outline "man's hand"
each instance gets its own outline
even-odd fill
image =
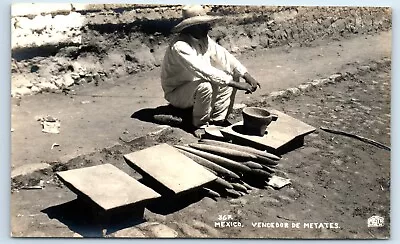
[[[258,85],[259,88],[261,88],[260,83],[255,80],[250,74],[246,72],[243,77],[243,78],[246,82],[246,83],[250,84],[252,88],[252,92],[256,91]]]
[[[244,90],[246,94],[253,93],[251,92],[255,91],[251,85],[247,83],[243,82],[238,82],[232,81],[234,82],[229,83],[229,86],[233,87],[239,90]]]

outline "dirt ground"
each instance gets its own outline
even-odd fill
[[[101,83],[97,86],[92,83],[73,86],[65,95],[61,90],[55,93],[46,92],[32,96],[25,96],[20,99],[12,98],[11,103],[11,125],[14,130],[11,135],[12,145],[12,156],[11,169],[15,170],[23,166],[38,163],[66,162],[74,157],[118,144],[120,135],[132,138],[146,134],[154,129],[155,124],[131,118],[132,114],[145,108],[156,108],[165,104],[160,84],[160,70],[156,69],[152,71],[126,76]],[[258,100],[271,92],[296,86],[302,83],[318,78],[323,78],[333,74],[356,70],[358,66],[390,56],[391,52],[391,32],[383,32],[373,35],[363,35],[338,41],[332,40],[321,40],[314,42],[308,47],[294,48],[282,47],[247,53],[238,58],[260,83],[262,88],[250,96],[238,91],[236,103],[245,103]],[[48,134],[41,132],[41,126],[36,117],[50,115],[61,120],[60,134]],[[53,143],[61,145],[51,151]]]
[[[386,239],[390,235],[390,152],[351,138],[332,134],[317,129],[314,133],[306,136],[304,146],[284,155],[279,164],[277,174],[292,179],[292,184],[280,190],[266,189],[254,189],[247,195],[237,198],[218,198],[214,200],[197,192],[169,202],[152,206],[143,220],[126,220],[107,226],[107,237],[160,237],[174,235],[179,237],[238,238],[337,238]],[[51,168],[13,180],[11,201],[12,236],[61,237],[97,237],[103,235],[101,227],[92,223],[82,204],[70,190],[61,184],[55,176],[55,172],[70,169],[106,163],[111,163],[137,179],[142,177],[128,166],[122,158],[124,154],[164,142],[174,145],[196,141],[191,135],[178,128],[170,128],[157,135],[141,137],[129,142],[122,142],[118,145],[98,149],[94,152],[73,158],[66,164],[54,163]],[[251,105],[274,108],[303,121],[317,128],[321,126],[347,131],[373,139],[390,146],[390,93],[391,89],[390,72],[390,62],[378,60],[369,60],[370,69],[359,69],[357,75],[351,76],[340,82],[311,90],[300,96],[266,102],[261,95],[258,99],[244,100],[247,105]],[[240,222],[243,227],[215,227],[219,215],[231,215],[235,221]],[[385,226],[380,228],[367,228],[367,219],[375,214],[385,218]],[[19,190],[24,184],[35,185],[41,180],[45,183],[45,188],[40,190]],[[256,227],[258,222],[273,223],[276,228]],[[347,65],[356,70],[360,64],[356,62]],[[290,228],[294,223],[299,223],[299,228]],[[328,223],[321,227],[314,223]]]
[[[137,74],[144,71],[155,69],[161,65],[165,49],[175,35],[170,32],[171,28],[177,23],[176,17],[180,16],[180,8],[169,8],[159,9],[149,8],[136,11],[133,6],[125,6],[118,9],[101,11],[102,7],[98,5],[100,12],[85,13],[81,16],[84,20],[85,25],[80,29],[61,31],[75,40],[76,34],[80,32],[82,41],[79,45],[61,44],[56,46],[52,45],[29,49],[24,48],[12,50],[12,95],[16,97],[27,94],[35,94],[42,91],[55,90],[66,90],[75,84],[85,85],[89,83],[100,84],[108,80]],[[315,40],[341,40],[363,35],[374,34],[389,31],[391,27],[391,13],[389,8],[332,7],[260,6],[219,6],[210,6],[213,12],[226,17],[215,25],[210,33],[211,37],[230,51],[237,55],[253,51],[257,53],[276,47],[311,47]],[[37,30],[42,38],[51,32],[52,27],[46,27],[45,31]],[[15,19],[16,23],[27,21],[27,19]],[[20,38],[29,40],[30,36],[25,36],[21,34]],[[15,31],[31,31],[18,28]]]

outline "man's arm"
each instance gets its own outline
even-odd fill
[[[257,85],[260,89],[261,88],[260,84],[250,75],[245,67],[231,54],[223,47],[214,41],[209,37],[209,43],[211,52],[211,56],[214,62],[215,62],[224,69],[230,73],[234,76],[238,76],[244,79],[246,83],[250,84],[252,88],[252,93],[257,89]]]
[[[255,91],[255,89],[248,83],[241,82],[235,81],[233,81],[229,83],[229,87],[230,86],[239,90],[244,90],[246,94],[249,94]]]
[[[249,83],[238,82],[234,81],[233,76],[228,74],[223,71],[216,68],[205,62],[197,56],[196,52],[186,43],[182,42],[177,42],[172,48],[172,50],[175,54],[179,62],[188,70],[194,74],[194,75],[210,82],[215,82],[221,85],[225,85],[233,87],[242,90],[246,91],[246,93],[250,93],[254,91],[253,87]]]
[[[227,85],[233,81],[233,77],[225,72],[214,67],[207,63],[202,59],[198,57],[196,51],[188,44],[184,42],[180,41],[172,45],[172,50],[178,62],[182,64],[185,68],[196,76],[207,81],[217,83],[220,85]]]

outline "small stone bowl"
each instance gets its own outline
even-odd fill
[[[245,133],[251,135],[264,136],[267,127],[272,121],[276,121],[279,117],[275,114],[270,113],[268,110],[260,108],[254,107],[247,107],[242,110],[243,122],[244,129]]]

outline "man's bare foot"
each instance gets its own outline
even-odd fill
[[[178,126],[182,124],[182,118],[176,116],[165,114],[156,114],[158,115],[154,115],[153,117],[155,121],[156,122],[160,124],[165,124],[173,126]]]
[[[205,133],[205,129],[203,128],[198,128],[194,130],[193,133],[194,136],[200,139],[202,138],[202,135],[203,137]]]
[[[218,126],[225,127],[232,125],[232,123],[227,120],[218,120],[216,121],[211,121],[211,123],[210,124]]]

